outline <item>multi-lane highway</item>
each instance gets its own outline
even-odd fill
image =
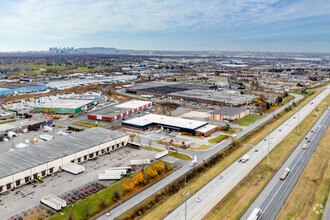
[[[329,89],[326,89],[296,113],[288,119],[269,135],[270,139],[268,141],[268,137],[259,143],[247,153],[249,156],[249,160],[245,163],[236,161],[220,174],[224,177],[220,179],[217,177],[215,178],[187,200],[187,215],[188,219],[201,219],[239,183],[267,154],[268,150],[270,151],[275,147],[298,125],[298,121],[302,121],[329,93]],[[182,204],[165,218],[168,219],[185,219],[185,204]],[[198,197],[200,201],[196,202]]]
[[[133,208],[167,185],[176,179],[182,176],[190,170],[189,162],[177,170],[173,172],[167,177],[137,194],[133,196],[129,199],[123,202],[119,205],[112,209],[112,214],[110,218],[104,215],[99,217],[98,219],[113,219],[121,215],[127,211]],[[269,114],[252,124],[245,129],[238,133],[237,134],[237,138],[240,138],[247,134],[251,131],[272,118],[276,114],[282,111],[293,103],[299,101],[303,96],[293,94],[296,98],[280,108],[276,110],[271,114]],[[199,161],[205,160],[217,153],[226,147],[230,144],[230,140],[227,140],[207,151],[199,152],[198,157]],[[327,91],[321,92],[322,99]]]
[[[297,182],[315,150],[319,142],[325,133],[330,123],[330,112],[329,108],[328,108],[300,143],[295,149],[290,156],[274,176],[252,204],[243,215],[241,219],[245,220],[250,215],[254,208],[259,208],[263,211],[259,219],[275,219],[281,208],[290,194]],[[280,177],[284,171],[284,169],[287,167],[291,170],[285,180],[280,180]],[[306,149],[302,148],[306,145]]]

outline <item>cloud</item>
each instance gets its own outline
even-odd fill
[[[5,3],[4,13],[0,16],[0,33],[5,34],[20,35],[30,37],[39,37],[56,40],[78,38],[91,34],[134,33],[157,32],[178,32],[188,30],[210,30],[215,29],[219,30],[231,27],[240,27],[248,25],[257,25],[323,15],[329,14],[330,9],[330,5],[327,0],[291,1],[269,0],[180,0],[173,1],[157,0],[63,0],[22,0],[20,1],[9,1]]]

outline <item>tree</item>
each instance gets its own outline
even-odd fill
[[[51,108],[53,109],[49,109],[51,110],[49,111],[52,116],[55,112],[54,108]]]
[[[113,192],[113,201],[118,201],[120,198],[120,194],[118,190],[117,190]]]
[[[154,167],[159,175],[163,172],[165,168],[164,164],[160,162],[160,163],[155,164]]]
[[[137,185],[139,185],[144,182],[144,175],[142,173],[138,173],[140,174],[135,175],[133,179],[134,180],[134,184]]]
[[[130,181],[128,180],[124,182],[122,186],[125,190],[129,192],[133,190],[135,186],[133,181]]]
[[[147,175],[151,178],[153,178],[157,176],[158,174],[158,173],[155,168],[151,167],[149,167],[147,171]]]
[[[267,101],[266,103],[266,109],[269,109],[270,107],[270,105]]]

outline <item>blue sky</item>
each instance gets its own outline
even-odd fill
[[[114,47],[122,49],[197,50],[256,51],[323,52],[330,52],[330,0],[185,0],[173,0],[169,1],[161,0],[0,0],[0,51],[11,51],[44,50],[54,46],[61,47]]]

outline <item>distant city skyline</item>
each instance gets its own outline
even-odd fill
[[[330,2],[326,0],[234,0],[230,1],[220,0],[178,0],[174,1],[156,0],[129,0],[125,1],[103,0],[77,0],[73,1],[57,0],[0,0],[0,52],[21,51],[33,51],[46,50],[50,47],[72,47],[76,48],[89,47],[112,47],[120,49],[153,50],[189,50],[212,51],[250,51],[273,52],[330,52]]]

